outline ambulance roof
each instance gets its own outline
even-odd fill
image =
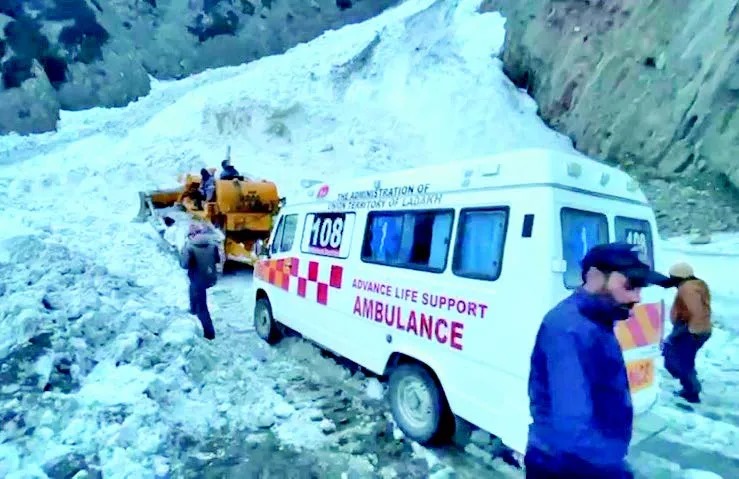
[[[575,152],[568,152],[538,148],[507,151],[503,153],[482,157],[383,173],[361,177],[318,183],[308,189],[308,197],[314,201],[336,201],[343,196],[381,189],[413,189],[408,193],[436,193],[504,187],[509,186],[554,187],[593,193],[598,196],[620,198],[644,204],[649,204],[636,181],[625,172]]]

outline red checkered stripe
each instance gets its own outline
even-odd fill
[[[256,263],[254,275],[258,278],[284,290],[296,294],[302,298],[311,299],[315,297],[315,302],[327,306],[330,289],[342,289],[343,267],[339,265],[330,265],[325,263],[321,270],[321,263],[317,261],[301,261],[296,257],[287,257],[289,258],[262,260]],[[315,295],[312,293],[315,288]]]

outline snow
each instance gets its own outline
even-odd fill
[[[89,407],[95,403],[100,403],[105,405],[134,404],[143,399],[143,393],[150,383],[155,379],[156,375],[150,371],[145,371],[140,368],[127,364],[117,366],[110,360],[97,364],[85,378],[81,389],[77,395],[78,400],[82,406]],[[120,336],[115,346],[119,347],[128,339]],[[111,383],[116,385],[115,391],[110,390]]]
[[[688,469],[684,471],[683,479],[721,479],[721,477],[717,474],[707,471],[692,469]]]
[[[366,394],[368,398],[377,400],[381,400],[384,396],[385,391],[383,386],[376,378],[372,378],[367,381],[366,388]]]
[[[177,82],[154,82],[151,94],[124,108],[62,113],[59,131],[26,137],[0,136],[0,193],[4,199],[0,228],[0,358],[19,367],[0,368],[4,386],[0,390],[0,477],[51,477],[57,468],[99,471],[106,478],[184,477],[187,460],[209,465],[232,448],[244,447],[253,458],[271,441],[278,443],[266,462],[294,467],[294,460],[284,451],[317,451],[325,461],[333,460],[339,469],[373,470],[382,451],[355,453],[375,429],[385,430],[384,386],[333,362],[304,341],[290,340],[270,349],[252,335],[250,278],[243,274],[226,277],[208,293],[218,339],[204,342],[198,322],[188,314],[186,278],[175,259],[159,249],[156,235],[147,225],[131,222],[138,210],[138,191],[176,185],[178,174],[218,165],[230,144],[233,164],[242,172],[276,181],[282,195],[291,198],[304,178],[339,178],[444,162],[522,147],[544,147],[573,151],[569,139],[547,128],[538,116],[536,102],[506,79],[498,57],[504,41],[504,19],[496,13],[476,14],[478,1],[409,0],[373,19],[332,31],[287,52],[240,66],[212,70]],[[687,258],[712,287],[718,327],[697,360],[707,400],[692,412],[677,408],[667,385],[658,411],[672,423],[665,436],[677,445],[739,459],[737,428],[736,368],[739,290],[731,273],[739,268],[739,235],[726,234],[701,247],[680,238],[665,242],[662,270],[679,258]],[[383,459],[382,474],[416,477],[407,465],[420,456],[438,477],[447,477],[451,463],[460,478],[491,474],[452,452],[436,454],[414,445],[414,453],[395,452]],[[383,440],[393,447],[403,436],[395,426]],[[669,469],[690,477],[704,477],[671,463]],[[497,460],[498,477],[517,477]],[[673,451],[656,454],[669,462]],[[213,438],[232,438],[226,446]],[[335,409],[342,397],[345,410]]]

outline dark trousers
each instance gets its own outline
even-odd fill
[[[684,393],[687,398],[697,399],[702,389],[695,366],[696,355],[710,337],[712,333],[698,334],[691,333],[685,324],[677,324],[666,340],[663,348],[663,352],[665,369],[676,379],[680,381]]]
[[[625,462],[622,466],[604,469],[576,458],[555,457],[533,448],[529,448],[524,456],[525,474],[526,479],[633,479],[634,475]]]
[[[197,282],[190,281],[189,289],[190,307],[190,311],[198,317],[203,329],[204,337],[210,340],[215,339],[215,332],[211,317],[208,309],[207,300],[207,291],[204,286],[197,284]]]

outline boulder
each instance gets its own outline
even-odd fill
[[[35,60],[31,60],[31,67],[23,70],[29,76],[23,79],[20,85],[9,88],[0,87],[0,134],[7,134],[11,132],[32,133],[40,133],[54,129],[59,117],[60,105],[55,92],[39,63]],[[8,72],[15,63],[11,60],[3,63],[3,74]]]
[[[67,65],[65,80],[58,87],[58,93],[62,110],[81,110],[96,107],[121,107],[149,93],[150,89],[150,79],[132,40],[123,26],[115,10],[104,1],[97,1],[87,4],[86,0],[63,0],[87,5],[87,10],[80,5],[76,23],[79,29],[58,37],[59,50],[63,51]]]
[[[11,17],[0,13],[0,134],[6,134],[10,132],[43,132],[54,128],[59,117],[60,106],[53,89],[38,61],[18,56],[9,44],[6,32],[7,26],[15,20]]]
[[[570,136],[580,150],[590,155],[622,165],[639,175],[669,179],[697,177],[714,171],[739,188],[739,161],[735,158],[739,140],[739,118],[736,114],[739,101],[739,0],[714,0],[692,1],[626,0],[615,2],[599,0],[490,0],[481,5],[483,10],[499,10],[506,18],[506,41],[503,59],[506,73],[519,86],[527,89],[540,106],[540,114],[552,127]]]
[[[394,0],[351,1],[347,0],[151,0],[136,2],[129,0],[109,0],[136,44],[148,73],[159,79],[179,78],[211,68],[244,63],[269,55],[282,53],[293,46],[317,37],[325,31],[370,18],[398,1]]]
[[[4,89],[2,93],[9,101],[0,102],[0,117],[4,118],[5,131],[14,131],[24,134],[53,130],[59,117],[59,109],[78,110],[97,106],[110,107],[123,105],[149,92],[149,78],[135,53],[133,45],[127,37],[118,35],[111,38],[109,31],[122,31],[114,16],[106,14],[98,1],[74,0],[38,0],[23,2],[11,0],[1,6],[5,54],[2,60],[2,68]],[[17,114],[21,117],[13,123],[7,122]],[[32,103],[34,108],[25,107]]]

